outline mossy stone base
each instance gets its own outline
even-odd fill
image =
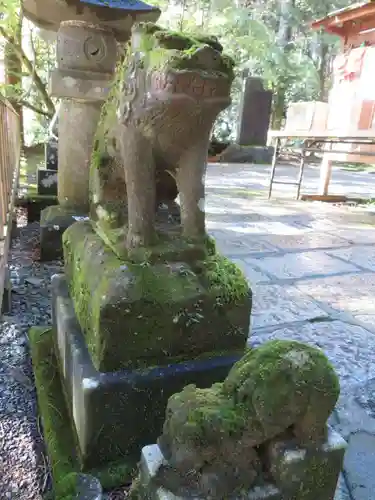
[[[69,227],[63,236],[65,272],[78,321],[82,329],[95,367],[101,371],[112,371],[122,369],[143,369],[196,358],[243,350],[248,337],[251,307],[251,293],[241,271],[227,259],[218,255],[206,255],[206,260],[190,264],[183,262],[156,263],[152,265],[149,261],[135,262],[120,260],[94,231],[89,222],[78,222]]]
[[[62,241],[62,235],[66,229],[76,221],[73,216],[77,216],[84,217],[88,215],[73,209],[66,208],[59,205],[51,205],[41,211],[40,216],[40,261],[49,261],[61,258],[63,254]]]
[[[98,478],[102,486],[107,489],[118,487],[129,482],[133,473],[130,464],[125,461],[114,463],[110,463],[106,466],[101,468],[85,468],[80,461],[76,438],[65,397],[56,358],[51,327],[32,327],[29,333],[32,360],[38,399],[38,406],[43,428],[43,432],[53,478],[53,500],[73,500],[76,496],[81,471],[85,471]]]
[[[78,445],[80,459],[85,468],[99,467],[111,462],[125,460],[131,466],[135,466],[139,459],[142,447],[148,443],[154,442],[161,433],[168,399],[173,394],[182,390],[185,385],[193,383],[203,388],[224,380],[233,364],[242,356],[243,350],[231,355],[214,356],[208,359],[199,359],[184,363],[178,363],[141,370],[124,370],[108,373],[101,373],[95,369],[86,345],[85,340],[76,318],[64,276],[54,276],[52,283],[52,302],[54,343],[69,410],[70,418],[65,422],[66,427],[74,427]]]
[[[57,196],[45,195],[41,195],[35,194],[30,196],[21,197],[17,199],[15,205],[19,207],[25,208],[27,211],[28,223],[32,223],[40,220],[41,216],[41,212],[46,208],[52,205],[56,205],[57,201]]]

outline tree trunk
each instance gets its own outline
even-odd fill
[[[283,50],[287,64],[287,55],[290,48],[289,44],[290,44],[292,37],[292,10],[295,6],[295,0],[280,0],[279,8],[280,6],[278,30],[276,35],[279,47]],[[286,82],[281,81],[276,90],[274,97],[272,117],[272,129],[278,129],[281,127],[283,118],[284,118],[286,109]]]
[[[7,85],[11,85],[15,88],[22,89],[22,63],[14,49],[14,45],[21,45],[22,39],[22,28],[23,16],[21,11],[18,20],[18,24],[13,36],[5,45],[4,55],[5,77],[5,82]],[[9,96],[8,99],[17,113],[19,117],[20,142],[22,148],[24,144],[24,135],[23,112],[22,106],[15,97]]]

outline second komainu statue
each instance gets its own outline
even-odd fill
[[[210,131],[218,114],[230,104],[230,89],[234,76],[232,59],[222,53],[222,47],[216,38],[194,38],[169,32],[153,24],[144,23],[136,26],[133,30],[131,44],[117,69],[114,84],[107,102],[104,106],[96,141],[90,180],[92,197],[91,217],[97,221],[96,228],[119,257],[127,257],[129,250],[170,241],[173,248],[173,236],[177,237],[181,247],[181,237],[188,241],[197,242],[205,238],[204,193],[204,180]],[[181,211],[175,200],[179,193]],[[177,230],[181,218],[182,231]]]

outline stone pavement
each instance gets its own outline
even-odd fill
[[[265,193],[269,170],[258,166],[255,171],[251,165],[225,166],[210,165],[208,169],[206,183],[207,196],[206,207],[208,231],[216,238],[218,248],[240,266],[249,280],[254,294],[252,321],[249,343],[255,345],[274,338],[295,339],[319,346],[333,363],[340,377],[342,390],[339,402],[330,422],[349,442],[344,468],[335,500],[369,500],[375,498],[375,213],[324,204],[293,201],[293,187],[289,187],[289,199],[266,200]],[[359,189],[375,193],[375,176],[365,175],[359,178]],[[340,178],[343,187],[348,180],[349,189],[353,189],[355,182],[349,173],[347,180]]]

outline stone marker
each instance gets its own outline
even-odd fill
[[[182,392],[174,395],[168,401],[163,432],[156,445],[143,447],[140,468],[140,476],[134,488],[138,488],[139,497],[165,500],[194,498],[204,500],[252,499],[305,500],[333,500],[347,443],[335,432],[327,426],[327,420],[334,408],[340,392],[338,378],[325,356],[320,350],[298,342],[277,340],[248,351],[243,358],[234,365],[224,382],[215,384],[209,389],[198,389],[193,385],[185,387]]]
[[[266,146],[271,113],[272,97],[272,92],[264,89],[262,79],[244,75],[243,86],[240,103],[237,136],[237,143],[241,146]]]
[[[127,59],[119,63],[110,95],[103,109],[96,136],[90,172],[91,220],[75,222],[63,234],[65,275],[53,279],[53,328],[56,350],[68,404],[71,412],[83,467],[99,467],[120,459],[134,466],[143,446],[156,440],[161,431],[168,397],[193,383],[205,388],[224,379],[234,362],[243,354],[248,336],[252,296],[245,278],[233,263],[216,252],[214,241],[206,234],[204,206],[204,178],[210,132],[217,114],[230,103],[230,88],[234,76],[232,60],[222,53],[223,48],[215,38],[195,38],[168,32],[153,24],[141,24],[134,28]],[[181,208],[174,200],[180,194]]]
[[[57,140],[53,138],[49,138],[46,143],[45,146],[45,161],[46,169],[50,170],[54,170],[57,171],[58,169],[58,142]]]
[[[38,194],[43,195],[57,196],[57,174],[56,170],[46,169],[38,169],[37,174],[37,178]]]

